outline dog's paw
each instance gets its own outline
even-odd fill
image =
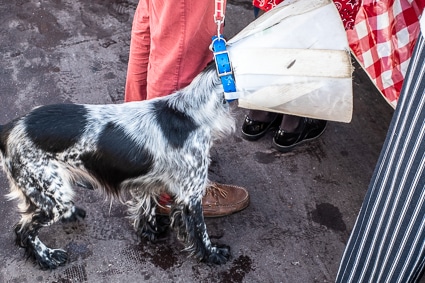
[[[60,266],[65,264],[66,263],[68,259],[68,255],[66,251],[59,249],[48,249],[41,254],[37,253],[34,254],[36,262],[39,264],[40,268],[44,270],[47,269],[55,269]]]
[[[167,236],[170,224],[170,220],[168,216],[156,216],[156,220],[152,222],[141,222],[137,230],[137,234],[142,238],[149,240],[151,242],[155,243],[159,240],[161,240]]]
[[[156,217],[157,227],[157,231],[158,235],[160,238],[165,236],[167,233],[169,229],[170,225],[170,219],[168,216],[164,216],[158,215]]]
[[[228,260],[230,257],[230,247],[225,245],[220,245],[222,246],[214,246],[212,247],[212,251],[211,253],[205,261],[209,263],[218,264],[218,265],[225,264]]]
[[[86,211],[83,209],[78,207],[74,207],[72,212],[69,217],[64,217],[62,218],[62,222],[65,223],[75,222],[79,220],[83,220],[86,216]]]
[[[147,230],[138,230],[137,233],[140,238],[145,239],[152,243],[156,243],[160,241],[165,239],[167,236],[167,234],[168,230],[161,231],[161,232],[149,230],[149,229]]]
[[[137,229],[137,234],[141,239],[145,239],[149,241],[150,242],[155,243],[157,240],[157,234],[153,231],[149,229],[139,229],[138,231]]]

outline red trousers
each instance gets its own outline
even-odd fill
[[[208,46],[212,43],[211,37],[217,33],[217,26],[214,21],[214,0],[181,0],[177,1],[159,0],[140,0],[134,16],[131,37],[130,50],[125,93],[125,101],[138,101],[167,95],[189,84],[196,75],[200,73],[213,58]]]

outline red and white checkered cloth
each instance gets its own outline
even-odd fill
[[[357,15],[354,28],[353,30],[347,30],[348,40],[353,53],[387,101],[394,107],[396,106],[410,58],[420,29],[418,20],[425,6],[425,0],[416,1],[410,0],[384,0],[382,1],[364,0]]]

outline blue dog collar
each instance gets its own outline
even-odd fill
[[[225,93],[236,92],[235,80],[234,77],[233,72],[228,53],[226,49],[226,42],[221,34],[220,36],[212,36],[212,49],[218,75],[221,80]]]

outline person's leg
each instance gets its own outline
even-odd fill
[[[250,141],[254,141],[259,139],[265,135],[269,131],[277,128],[280,123],[282,118],[282,114],[258,110],[250,110],[248,114],[245,117],[243,124],[241,128],[241,136],[245,139]]]
[[[149,10],[149,0],[140,0],[135,12],[133,22],[131,33],[131,39],[129,57],[125,90],[125,102],[145,100],[147,97],[147,77],[150,48],[150,33]]]
[[[278,129],[273,137],[272,144],[274,148],[282,152],[286,152],[291,150],[296,146],[304,142],[313,140],[321,136],[325,129],[327,124],[327,121],[286,114],[277,113],[258,110],[250,110],[245,118],[241,128],[241,137],[250,141],[255,141],[266,135],[268,131]],[[269,10],[281,2],[281,0],[268,3],[257,1],[253,1],[255,19],[266,12],[259,7]]]
[[[213,19],[214,11],[214,1],[180,0],[182,1],[151,1],[150,7],[151,35],[151,49],[149,61],[147,94],[148,99],[167,95],[186,86],[192,81],[194,77],[200,73],[213,58],[212,53],[209,48],[212,41],[212,36],[217,34],[217,26]]]
[[[273,138],[272,144],[274,148],[282,152],[287,152],[291,150],[296,146],[306,142],[311,141],[321,136],[325,130],[327,125],[327,121],[323,120],[309,118],[285,114],[282,119],[281,123],[278,130]]]
[[[258,110],[249,110],[248,114],[246,115],[241,129],[241,136],[245,139],[251,141],[255,141],[259,139],[264,136],[267,132],[276,128],[281,123],[282,114]],[[253,1],[253,7],[254,17],[257,18],[265,13],[263,9],[262,11],[259,7],[262,3],[258,1]]]
[[[217,27],[213,19],[214,11],[214,1],[203,1],[185,0],[176,2],[164,1],[140,0],[134,16],[132,29],[129,59],[126,83],[125,102],[143,100],[167,95],[188,85],[206,66],[213,59],[212,52],[208,49],[213,37],[217,32]]]
[[[388,133],[364,201],[342,258],[336,282],[415,282],[422,276],[425,260],[425,139],[425,50],[423,36],[419,35],[407,72],[397,107],[392,120]]]
[[[212,36],[217,34],[217,26],[214,20],[214,1],[181,0],[183,1],[140,0],[134,19],[133,25],[128,72],[126,87],[126,101],[136,101],[169,95],[173,92],[188,85],[206,66],[214,58],[209,48],[212,41]],[[216,217],[235,213],[247,207],[249,203],[249,195],[246,189],[241,187],[216,183],[212,183],[207,187],[207,191],[202,200],[204,211],[204,217]],[[173,198],[163,193],[159,201],[160,206],[159,214],[169,214]]]

